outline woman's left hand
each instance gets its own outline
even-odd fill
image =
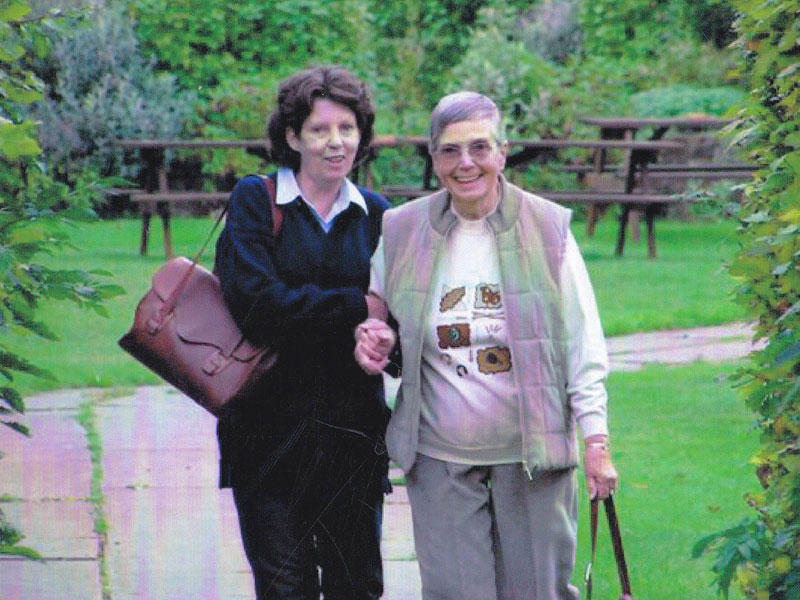
[[[584,458],[588,492],[591,499],[605,499],[615,491],[618,483],[618,475],[612,461],[606,436],[594,436],[586,439]]]

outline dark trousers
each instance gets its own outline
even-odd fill
[[[257,600],[319,600],[321,591],[325,600],[371,600],[380,598],[383,592],[382,564],[380,550],[383,492],[382,480],[385,473],[386,456],[377,454],[373,448],[340,450],[305,446],[293,460],[283,461],[285,466],[274,471],[258,485],[233,489],[245,551],[253,571]]]

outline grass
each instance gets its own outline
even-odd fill
[[[98,399],[90,397],[80,404],[76,419],[85,432],[92,465],[91,495],[94,517],[93,529],[100,539],[100,545],[98,558],[103,600],[111,597],[110,584],[106,551],[108,540],[108,523],[105,511],[105,498],[103,492],[102,441],[97,426],[95,407]]]
[[[746,510],[743,496],[746,491],[756,492],[757,483],[752,466],[747,464],[758,445],[757,434],[749,432],[752,416],[731,387],[727,378],[734,366],[699,364],[679,367],[654,366],[637,373],[613,372],[608,383],[612,453],[621,479],[616,501],[634,597],[664,600],[691,598],[697,600],[718,598],[710,569],[713,556],[704,556],[697,560],[690,559],[691,546],[702,536],[728,527],[741,519]],[[614,598],[619,596],[619,586],[605,517],[601,512],[598,533],[598,558],[594,570],[595,598]],[[575,583],[581,578],[589,556],[587,501],[580,506],[579,543]]]
[[[583,224],[577,222],[573,228],[592,280],[605,332],[608,336],[636,332],[713,325],[744,319],[743,309],[728,298],[734,284],[723,269],[724,261],[731,257],[736,248],[735,222],[705,223],[686,223],[670,221],[657,221],[656,228],[657,260],[648,260],[645,227],[639,243],[627,242],[623,258],[613,257],[616,240],[616,225],[609,214],[601,223],[594,237],[587,240]]]
[[[597,296],[606,335],[614,335],[637,331],[719,324],[743,318],[742,311],[727,298],[731,285],[721,267],[722,262],[734,249],[734,223],[685,223],[659,222],[657,226],[659,258],[654,261],[647,260],[645,242],[631,243],[622,258],[614,257],[616,222],[608,215],[599,225],[595,237],[586,240],[582,223],[576,223],[573,228],[584,253]],[[62,268],[107,269],[115,274],[115,281],[127,290],[127,294],[108,302],[110,318],[104,319],[62,303],[46,304],[41,312],[42,318],[52,326],[62,341],[53,343],[33,337],[21,338],[13,342],[14,349],[35,363],[50,369],[59,380],[52,382],[19,375],[20,388],[23,394],[54,388],[128,386],[159,382],[158,378],[139,365],[117,346],[116,341],[129,328],[136,303],[148,288],[151,276],[164,261],[160,223],[156,218],[152,226],[149,256],[141,257],[138,253],[141,226],[139,220],[127,219],[83,225],[76,230],[74,240],[79,249],[52,258],[50,262]],[[200,247],[212,224],[211,218],[174,218],[172,230],[176,253],[191,256]],[[208,265],[213,262],[213,243],[203,262]]]

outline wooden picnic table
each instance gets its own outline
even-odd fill
[[[228,192],[170,191],[168,184],[165,162],[165,151],[172,149],[210,149],[241,148],[267,159],[269,148],[266,140],[117,140],[116,146],[140,152],[143,170],[142,179],[144,189],[132,191],[128,197],[140,206],[142,216],[141,255],[147,254],[150,223],[153,213],[161,216],[164,233],[165,254],[170,258],[173,254],[170,230],[170,202],[221,202],[229,196]],[[643,141],[630,139],[614,140],[571,139],[525,140],[509,140],[510,150],[506,165],[513,168],[535,160],[544,153],[567,148],[582,148],[596,151],[623,150],[638,158],[628,163],[628,169],[642,167],[655,158],[657,151],[683,147],[679,142],[658,140]],[[424,161],[424,165],[420,187],[384,188],[380,192],[389,197],[417,197],[435,189],[432,164],[428,149],[429,138],[425,136],[407,136],[379,135],[374,137],[367,158],[353,170],[352,177],[367,187],[374,188],[370,166],[382,149],[413,147]],[[562,202],[586,203],[592,206],[596,202],[621,204],[625,218],[634,207],[645,206],[647,217],[651,257],[655,257],[654,221],[657,208],[676,200],[672,197],[651,195],[637,197],[631,188],[622,195],[599,192],[589,193],[583,192],[551,194],[547,192],[536,192]],[[624,227],[620,228],[617,245],[617,255],[623,254],[625,240]],[[625,177],[632,180],[633,175]]]
[[[161,217],[164,237],[165,255],[169,258],[174,256],[171,239],[169,202],[218,202],[228,198],[229,192],[201,192],[189,191],[175,192],[169,190],[164,153],[168,150],[240,148],[266,159],[270,148],[265,140],[143,140],[125,139],[114,142],[116,146],[125,149],[139,151],[142,164],[142,190],[132,191],[129,195],[130,200],[138,204],[142,219],[142,230],[140,244],[140,255],[146,255],[149,240],[150,222],[154,213]]]
[[[600,139],[633,141],[641,129],[653,129],[648,141],[654,142],[662,140],[666,132],[673,128],[695,130],[719,129],[731,121],[705,115],[689,115],[682,117],[654,118],[622,117],[579,117],[579,122],[600,128]],[[637,191],[644,194],[650,194],[649,176],[651,167],[656,161],[656,157],[645,150],[632,148],[625,152],[622,164],[610,168],[623,178],[623,193],[631,194]],[[668,177],[673,179],[708,178],[722,178],[726,175],[734,174],[737,178],[745,178],[750,168],[739,165],[733,170],[724,165],[692,165],[686,164],[670,170]],[[587,235],[593,235],[596,224],[606,205],[601,203],[590,203],[587,212]],[[606,161],[608,148],[599,148],[594,152],[592,173],[599,174],[609,171]],[[629,220],[634,239],[638,239],[638,209],[623,206],[622,218]],[[625,233],[621,225],[619,234],[623,245]],[[650,243],[650,257],[654,257],[654,246]]]

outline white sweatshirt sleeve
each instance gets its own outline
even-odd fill
[[[585,265],[574,237],[570,231],[567,241],[561,275],[565,322],[568,332],[568,343],[567,394],[575,417],[584,438],[598,434],[608,434],[607,417],[607,395],[605,384],[608,372],[608,354],[593,290]]]
[[[368,291],[382,298],[383,297],[385,270],[383,247],[383,239],[381,237],[371,259],[370,282]]]

